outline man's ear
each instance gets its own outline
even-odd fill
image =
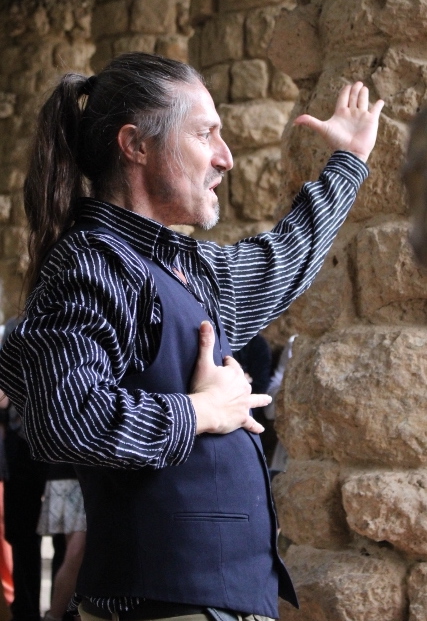
[[[117,138],[118,144],[121,151],[126,159],[131,162],[145,164],[147,155],[145,142],[141,142],[138,138],[138,130],[136,126],[132,124],[126,124],[120,128]]]

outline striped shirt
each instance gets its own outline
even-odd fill
[[[147,466],[159,468],[184,462],[192,449],[195,433],[195,415],[190,398],[183,394],[147,394],[141,390],[129,391],[118,386],[124,374],[142,372],[155,357],[161,335],[161,309],[152,276],[145,264],[118,239],[104,231],[75,231],[56,245],[42,269],[38,284],[28,300],[25,319],[11,335],[0,354],[0,386],[12,400],[23,417],[26,434],[34,457],[41,460],[135,469]],[[176,278],[172,266],[177,257],[189,289],[211,317],[219,313],[233,352],[239,350],[256,334],[287,309],[293,300],[304,292],[314,279],[367,174],[367,167],[349,152],[336,151],[317,181],[305,184],[295,199],[289,214],[270,231],[224,247],[209,241],[199,241],[173,231],[154,221],[122,208],[92,199],[80,199],[78,218],[115,232],[139,253],[162,264]],[[120,609],[136,602],[97,601],[98,605]]]

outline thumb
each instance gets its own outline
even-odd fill
[[[199,354],[197,364],[200,365],[213,365],[213,352],[215,340],[215,336],[213,328],[209,321],[206,320],[201,323],[199,330]]]
[[[304,114],[297,117],[293,122],[294,125],[302,125],[307,127],[319,133],[322,133],[323,125],[325,123],[312,116],[307,114]]]

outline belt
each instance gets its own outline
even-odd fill
[[[125,620],[129,621],[143,619],[158,619],[198,614],[206,614],[206,609],[198,606],[176,603],[164,602],[152,600],[146,600],[132,610],[122,611],[116,611],[119,615],[120,621]],[[103,619],[111,620],[111,613],[98,607],[87,598],[83,598],[81,604],[83,611]]]

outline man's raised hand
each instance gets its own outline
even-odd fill
[[[213,352],[215,337],[212,325],[207,321],[203,321],[200,327],[199,340],[199,354],[192,380],[190,396],[196,413],[197,425],[196,434],[204,433],[202,432],[225,434],[242,427],[254,433],[261,433],[265,429],[249,413],[249,409],[268,405],[271,401],[271,396],[263,394],[257,395],[251,393],[251,388],[239,363],[232,356],[227,356],[224,361],[224,366],[217,367],[213,360]]]
[[[384,105],[384,100],[378,100],[374,105],[370,106],[369,101],[369,89],[361,82],[357,82],[351,85],[347,85],[340,91],[333,116],[328,121],[321,121],[307,114],[303,114],[294,120],[294,125],[303,125],[312,129],[322,136],[332,150],[342,150],[349,151],[359,157],[362,161],[366,162],[375,144],[378,128],[379,115]]]

